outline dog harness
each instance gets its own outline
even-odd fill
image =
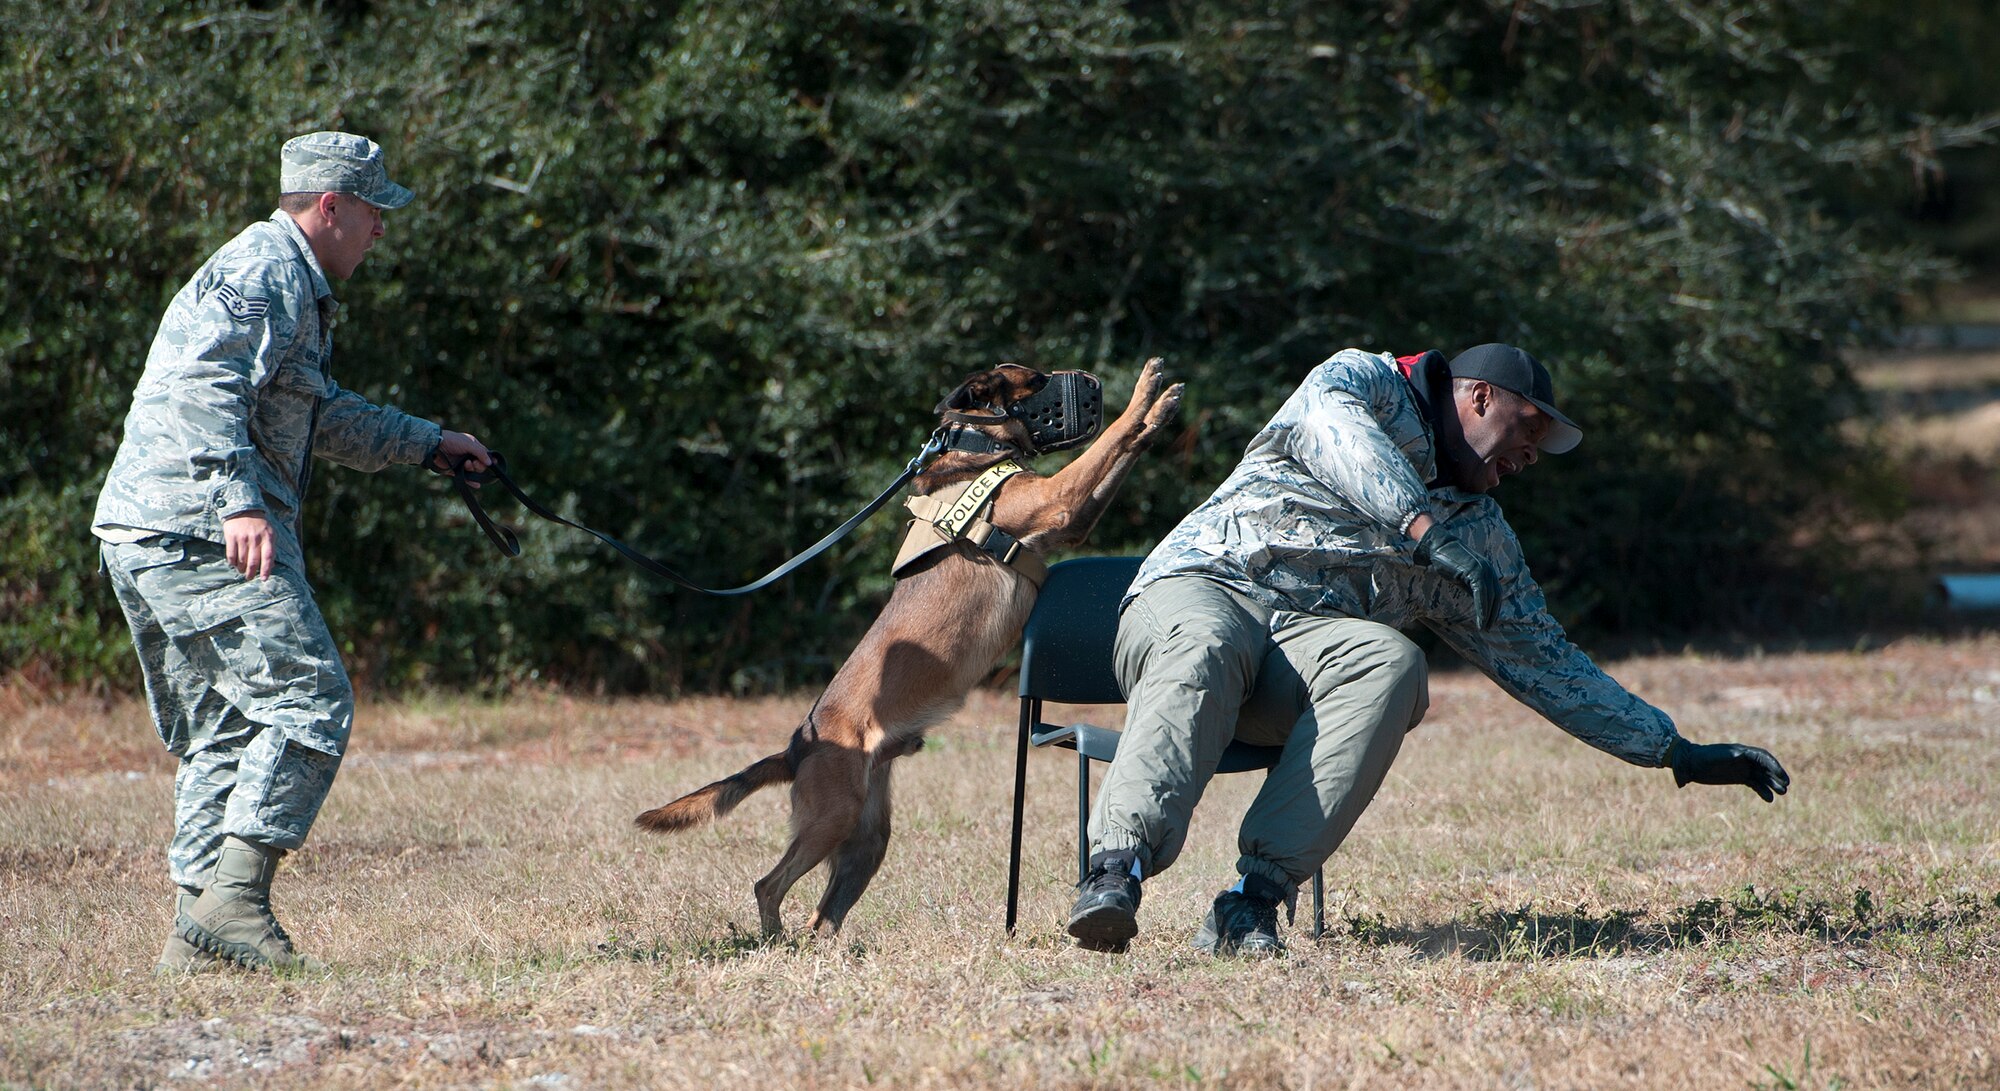
[[[952,486],[927,495],[908,497],[905,503],[914,515],[892,568],[892,575],[901,578],[919,558],[961,539],[1014,568],[1038,587],[1046,580],[1047,567],[1040,556],[1024,547],[1018,539],[997,527],[987,518],[1000,483],[1026,469],[1010,458],[993,466],[968,483]]]

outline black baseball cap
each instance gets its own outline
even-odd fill
[[[1498,343],[1488,343],[1469,348],[1450,361],[1449,370],[1452,377],[1480,380],[1522,396],[1551,418],[1551,425],[1538,447],[1549,454],[1563,454],[1573,449],[1581,442],[1582,432],[1578,425],[1555,407],[1552,380],[1548,371],[1534,356],[1514,346]]]

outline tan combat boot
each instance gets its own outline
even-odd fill
[[[182,891],[175,896],[175,928],[170,933],[154,971],[157,976],[165,977],[214,971],[224,967],[224,961],[191,944],[178,933],[178,918],[189,912],[199,895]]]
[[[298,955],[287,935],[270,910],[270,886],[282,851],[231,836],[225,838],[209,887],[176,920],[178,935],[197,948],[251,969],[323,969],[323,965]]]

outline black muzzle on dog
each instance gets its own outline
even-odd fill
[[[1007,407],[1006,412],[1026,425],[1035,454],[1063,450],[1089,442],[1102,428],[1103,398],[1100,381],[1091,373],[1073,370],[1050,373],[1041,386],[1028,396]]]

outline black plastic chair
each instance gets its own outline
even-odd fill
[[[1113,647],[1118,621],[1118,604],[1135,576],[1142,557],[1076,558],[1053,566],[1024,629],[1020,673],[1019,731],[1005,930],[1012,934],[1017,919],[1027,755],[1029,747],[1063,747],[1077,751],[1078,791],[1077,827],[1078,883],[1083,881],[1088,869],[1089,762],[1111,762],[1121,733],[1084,722],[1063,726],[1041,722],[1044,701],[1066,704],[1121,704],[1125,699],[1114,674]],[[1269,769],[1275,765],[1283,749],[1232,742],[1222,755],[1217,774]],[[1323,870],[1313,880],[1313,939],[1325,933]]]

